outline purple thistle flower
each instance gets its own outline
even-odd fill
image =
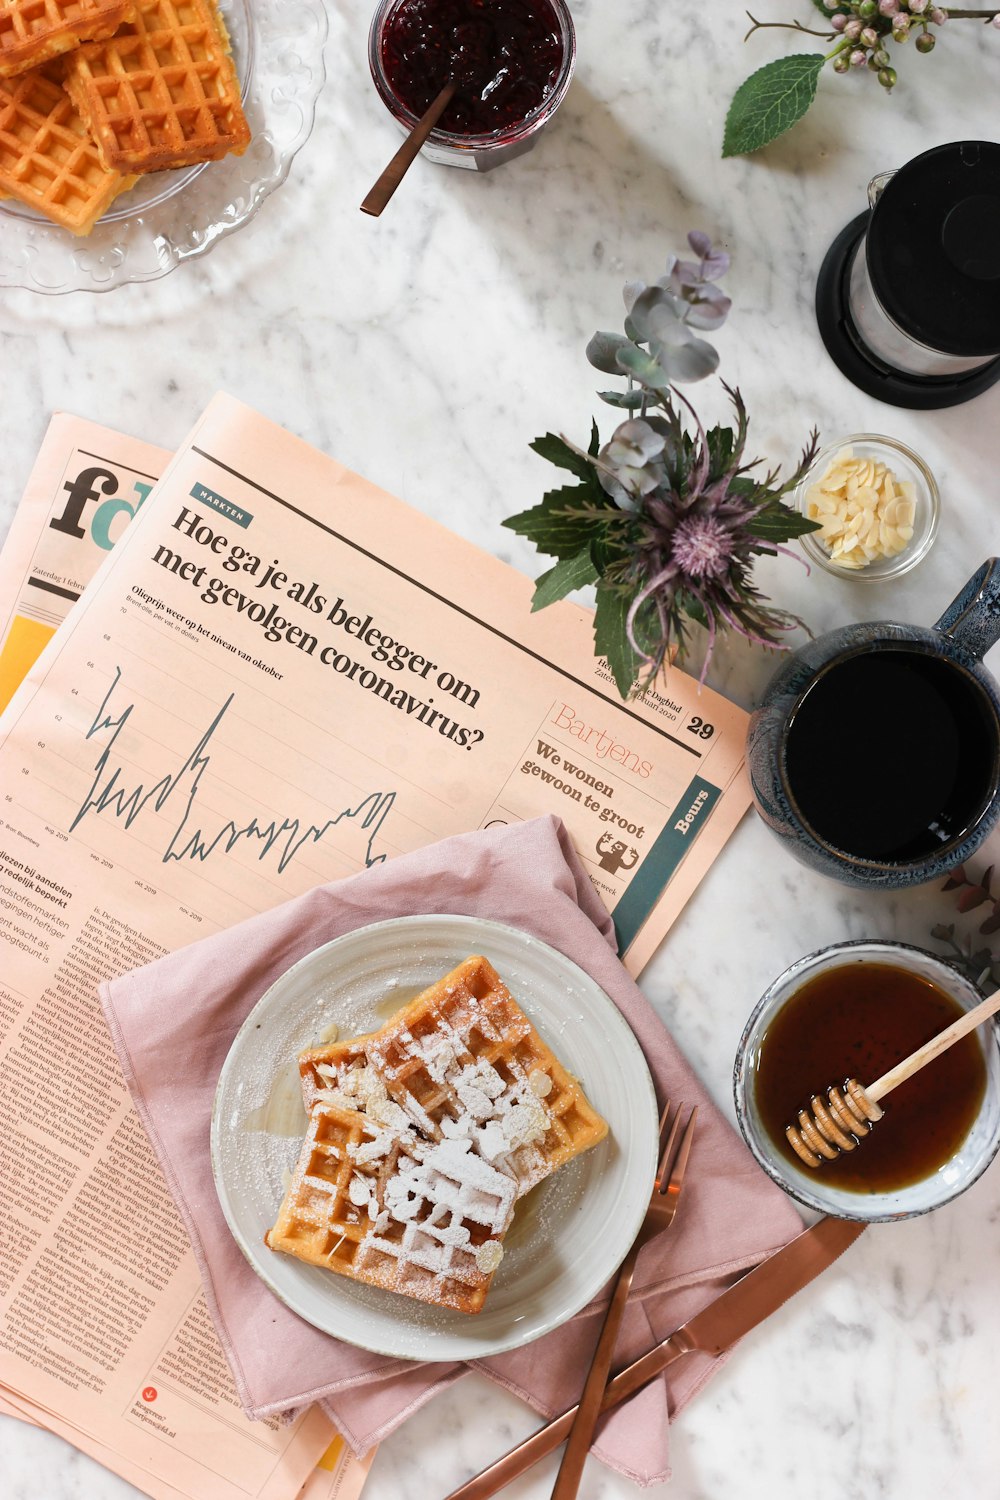
[[[692,578],[717,579],[728,570],[733,552],[733,535],[724,524],[711,516],[696,515],[680,521],[673,534],[673,555],[679,567]]]
[[[775,503],[774,474],[755,484],[745,480],[751,466],[742,462],[747,416],[739,392],[726,387],[738,418],[731,458],[721,473],[713,473],[709,440],[695,411],[679,391],[672,394],[686,405],[696,427],[696,438],[681,440],[678,414],[668,402],[663,406],[677,426],[664,452],[664,483],[637,500],[634,511],[635,525],[627,576],[632,598],[625,621],[629,643],[645,665],[650,682],[677,648],[683,654],[686,619],[697,618],[709,631],[703,678],[719,631],[732,630],[753,642],[777,649],[788,649],[780,636],[802,622],[769,604],[752,582],[753,559],[763,548],[753,526],[760,512]],[[683,477],[675,490],[667,478],[679,452],[684,454]],[[795,483],[815,456],[815,442],[806,449],[798,472],[789,483]],[[774,543],[763,550],[786,551]]]

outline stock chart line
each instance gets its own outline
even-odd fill
[[[364,796],[356,805],[343,808],[320,823],[304,821],[295,816],[267,818],[254,815],[242,823],[229,818],[219,827],[207,830],[195,807],[200,784],[211,763],[210,745],[236,696],[231,693],[180,765],[167,771],[151,784],[129,784],[122,763],[122,751],[114,756],[115,747],[136,708],[131,702],[119,712],[108,708],[123,675],[119,666],[84,738],[88,741],[108,730],[110,735],[95,763],[93,780],[69,827],[72,833],[89,814],[109,814],[128,829],[149,806],[155,813],[178,811],[176,826],[161,856],[162,862],[193,860],[204,862],[217,850],[227,855],[242,843],[256,845],[255,854],[259,862],[277,850],[277,872],[282,873],[304,845],[319,843],[332,828],[349,819],[368,834],[365,849],[366,867],[382,862],[387,855],[373,853],[373,844],[395,801],[395,792],[376,791]]]

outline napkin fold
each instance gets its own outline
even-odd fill
[[[365,1452],[471,1367],[463,1364],[418,1363],[372,1354],[320,1332],[286,1308],[252,1272],[228,1230],[215,1190],[210,1159],[210,1121],[216,1084],[229,1047],[249,1011],[280,974],[310,951],[350,931],[391,917],[439,913],[484,917],[521,928],[555,947],[585,970],[618,1006],[642,1047],[661,1103],[667,1098],[699,1106],[699,1120],[684,1193],[673,1229],[643,1249],[615,1363],[638,1356],[713,1299],[737,1275],[789,1240],[802,1224],[787,1197],[767,1179],[713,1103],[616,954],[613,925],[558,818],[549,818],[456,836],[304,895],[101,986],[101,1002],[131,1093],[192,1242],[211,1313],[247,1414],[257,1419],[319,1401],[357,1454]],[[643,1486],[669,1477],[668,1424],[721,1363],[693,1353],[603,1420],[593,1452]],[[609,1291],[567,1323],[526,1347],[470,1365],[551,1417],[577,1400]]]

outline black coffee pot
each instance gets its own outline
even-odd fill
[[[920,155],[898,170],[881,174],[869,183],[869,207],[846,227],[829,248],[819,275],[816,294],[817,321],[825,346],[840,370],[863,391],[891,405],[919,409],[943,408],[971,399],[1000,379],[1000,144],[980,140],[944,144]]]

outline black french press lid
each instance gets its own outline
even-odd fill
[[[914,158],[890,177],[870,216],[865,253],[872,287],[883,309],[903,333],[921,344],[949,355],[972,357],[1000,354],[1000,144],[983,140],[944,144]]]

